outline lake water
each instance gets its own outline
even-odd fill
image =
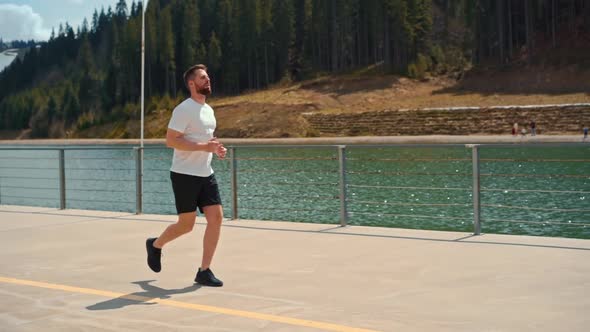
[[[0,53],[0,71],[1,71],[7,66],[15,59],[16,55],[16,50],[7,50],[5,51]]]
[[[471,150],[463,147],[348,147],[346,151],[348,224],[469,232],[473,230],[472,175]],[[590,144],[558,147],[493,147],[480,148],[482,233],[520,234],[585,238],[590,238]],[[309,148],[268,148],[236,147],[239,218],[339,224],[340,213],[338,152],[335,147]],[[67,208],[135,212],[135,156],[132,149],[65,150],[65,163]],[[0,204],[59,207],[58,155],[56,151],[0,150]],[[164,147],[147,148],[144,156],[143,213],[176,214],[169,176],[169,170],[172,151]],[[230,161],[214,159],[213,165],[220,187],[226,217],[231,217]]]

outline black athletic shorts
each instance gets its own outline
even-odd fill
[[[178,214],[197,211],[196,210],[198,206],[202,214],[203,212],[203,207],[213,205],[222,205],[221,200],[216,179],[215,178],[214,174],[207,177],[202,177],[178,173],[170,171],[170,176],[174,193],[177,212]]]

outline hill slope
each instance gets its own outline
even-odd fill
[[[377,76],[369,74],[354,74],[339,76],[327,76],[290,85],[280,86],[232,97],[213,97],[208,101],[214,108],[218,122],[217,137],[299,137],[355,135],[419,135],[418,129],[414,134],[406,128],[399,128],[399,132],[367,129],[359,133],[345,128],[325,131],[319,130],[305,118],[311,114],[324,116],[375,111],[395,112],[409,109],[419,113],[422,108],[445,107],[486,107],[502,105],[530,105],[576,103],[590,103],[590,71],[571,66],[566,68],[550,69],[529,68],[516,71],[481,71],[467,73],[459,80],[449,77],[432,78],[420,81],[396,76]],[[72,133],[70,137],[91,138],[126,138],[139,137],[140,127],[139,118],[123,123],[110,123]],[[441,128],[428,134],[465,134],[464,128],[469,126],[470,116],[454,117],[452,126],[444,116],[444,111],[430,111],[428,117],[415,117],[414,127]],[[145,115],[145,138],[164,137],[168,121],[174,104],[180,101],[181,97],[167,106]],[[562,117],[558,114],[551,117],[554,125],[564,124],[550,133],[578,133],[578,127],[571,124],[579,120],[575,112],[564,112]],[[514,111],[495,110],[495,117],[506,117],[506,126],[511,123]],[[496,134],[500,132],[508,132],[510,127],[500,130],[491,126],[488,131],[485,127],[477,134]],[[541,121],[542,113],[536,120]],[[440,116],[430,116],[439,112]]]

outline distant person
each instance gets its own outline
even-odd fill
[[[521,133],[522,137],[525,137],[527,133],[526,129],[524,128],[522,128]]]
[[[583,129],[583,135],[584,133],[583,139],[586,140],[588,136],[589,129],[586,125]]]
[[[202,260],[194,281],[205,286],[222,286],[223,282],[214,276],[210,266],[219,240],[223,215],[222,205],[218,187],[211,164],[212,154],[216,154],[220,158],[224,158],[227,150],[213,135],[216,128],[216,121],[213,110],[206,102],[206,96],[211,93],[211,83],[205,65],[196,65],[189,68],[184,74],[184,81],[187,88],[190,92],[190,96],[175,108],[169,123],[166,135],[166,145],[174,149],[172,164],[170,174],[178,218],[177,222],[168,226],[159,237],[146,239],[146,245],[148,266],[155,272],[161,272],[161,250],[167,243],[193,230],[197,214],[197,207],[205,216],[207,224],[204,234]]]
[[[536,125],[535,121],[531,121],[530,125],[531,131],[531,136],[536,136]]]
[[[512,129],[512,134],[513,136],[517,136],[518,134],[518,123],[514,123]]]

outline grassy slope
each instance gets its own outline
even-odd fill
[[[278,86],[264,90],[231,97],[212,97],[209,102],[215,110],[218,123],[217,136],[222,137],[299,137],[311,135],[299,114],[306,112],[359,112],[377,110],[416,109],[430,107],[465,106],[526,105],[590,102],[590,70],[573,66],[556,69],[542,69],[537,68],[499,71],[481,71],[468,73],[460,80],[449,78],[432,78],[420,81],[396,76],[373,75],[365,73],[323,77],[286,86]],[[139,120],[134,120],[124,124],[109,124],[92,128],[76,133],[75,137],[110,138],[120,138],[139,137]],[[163,137],[171,113],[170,109],[161,109],[147,115],[145,121],[145,138]]]
[[[216,111],[218,119],[219,136],[228,137],[294,137],[307,135],[306,128],[299,115],[304,112],[358,112],[378,110],[417,109],[431,107],[466,106],[526,105],[590,102],[590,71],[580,72],[576,66],[559,70],[521,70],[517,72],[485,72],[471,73],[459,81],[448,78],[434,78],[423,81],[419,81],[392,76],[352,75],[320,78],[285,87],[280,87],[229,98],[214,99],[211,103]]]

